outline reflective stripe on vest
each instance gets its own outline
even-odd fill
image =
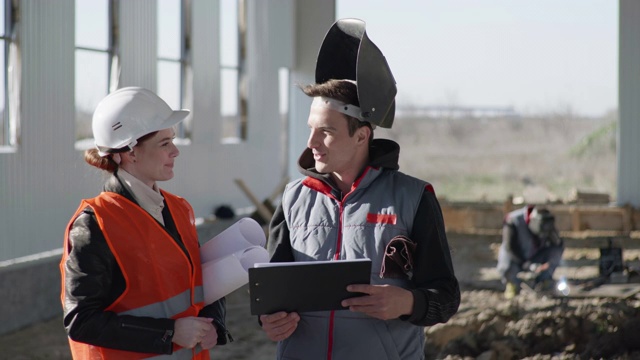
[[[198,350],[187,349],[183,348],[179,350],[175,351],[170,355],[160,355],[151,357],[146,359],[161,360],[185,360],[198,359],[198,357],[194,357],[194,353],[200,355],[204,353],[208,353],[208,350],[202,350],[198,345]],[[210,359],[207,356],[206,359]]]
[[[190,349],[182,348],[174,350],[172,354],[148,354],[129,352],[103,348],[80,343],[69,340],[73,358],[75,360],[138,360],[142,359],[167,360],[209,360],[209,350],[202,350],[198,345],[197,349]]]
[[[157,314],[166,314],[166,317],[173,318],[182,313],[185,309],[191,305],[191,290],[187,290],[182,293],[168,299],[137,308],[118,313],[121,315],[146,316],[157,317]],[[203,288],[201,286],[196,287],[194,297],[196,302],[204,302]]]

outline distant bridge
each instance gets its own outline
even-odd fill
[[[476,118],[499,117],[520,117],[513,107],[479,106],[460,106],[438,105],[430,105],[426,106],[419,106],[401,107],[396,110],[396,116],[423,116],[435,118]]]

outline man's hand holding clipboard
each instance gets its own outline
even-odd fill
[[[298,311],[347,310],[360,312],[376,318],[385,320],[411,314],[413,307],[413,295],[409,290],[390,285],[370,285],[371,260],[367,259],[360,260],[277,263],[262,264],[249,270],[251,303],[251,314],[259,315],[262,326],[268,337],[274,341],[280,341],[289,337],[296,329],[300,318]],[[276,282],[271,289],[266,289],[272,282]],[[262,277],[268,275],[268,280]]]
[[[348,291],[347,286],[357,284],[369,284],[371,273],[371,259],[357,259],[353,260],[319,261],[275,263],[259,263],[249,270],[249,282],[251,315],[273,314],[280,311],[291,312],[321,311],[328,310],[344,310],[343,300],[362,295],[362,293]]]
[[[347,289],[351,286],[370,286],[371,266],[371,259],[320,261],[257,264],[254,268],[249,269],[249,277],[251,304],[251,314],[259,315],[263,330],[272,341],[280,341],[286,339],[296,330],[300,318],[298,311],[345,310],[348,305],[342,303],[366,294]]]

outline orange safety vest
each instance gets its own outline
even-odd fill
[[[64,267],[70,247],[68,236],[73,223],[79,214],[87,207],[92,207],[101,230],[124,276],[126,287],[122,295],[104,310],[122,314],[174,319],[197,315],[204,306],[201,263],[194,215],[191,207],[184,199],[164,191],[161,191],[170,210],[177,229],[188,252],[189,258],[172,237],[144,209],[117,193],[105,192],[94,198],[83,200],[69,223],[65,236],[64,251],[60,266],[62,275],[62,300],[64,305]],[[165,355],[131,352],[95,346],[74,341],[69,338],[71,350],[74,359],[139,359],[159,356],[164,358],[209,360],[209,352],[205,350],[186,349],[174,344],[172,356]]]

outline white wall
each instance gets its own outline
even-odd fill
[[[175,168],[176,176],[172,181],[165,184],[165,188],[187,198],[200,216],[211,214],[215,206],[227,203],[239,208],[253,205],[234,183],[234,178],[241,178],[260,200],[268,197],[284,175],[283,143],[278,140],[285,130],[279,116],[278,69],[291,63],[290,56],[282,56],[282,48],[285,52],[292,47],[289,27],[282,24],[294,24],[287,14],[292,12],[295,0],[272,0],[268,1],[252,0],[248,2],[249,17],[247,67],[249,82],[248,141],[238,144],[221,144],[221,124],[219,120],[218,64],[217,35],[217,2],[206,0],[198,0],[194,2],[193,23],[194,28],[193,61],[195,102],[193,108],[193,125],[194,133],[191,145],[180,148],[181,153]],[[208,14],[215,13],[214,20]],[[272,26],[275,21],[280,26]]]
[[[61,247],[64,228],[79,199],[97,191],[96,174],[84,166],[80,153],[74,150],[75,133],[74,124],[75,113],[74,92],[74,2],[70,0],[47,2],[35,0],[22,0],[20,4],[19,38],[21,53],[22,76],[21,83],[21,133],[20,144],[14,153],[0,153],[0,261]]]
[[[296,17],[296,26],[295,55],[296,61],[294,69],[291,74],[291,84],[307,85],[315,82],[315,68],[317,55],[326,33],[335,20],[335,2],[331,1],[297,0]],[[301,153],[305,149],[309,133],[307,122],[311,100],[296,87],[291,87],[289,133],[288,172],[291,179],[301,176],[297,168],[297,161]]]

